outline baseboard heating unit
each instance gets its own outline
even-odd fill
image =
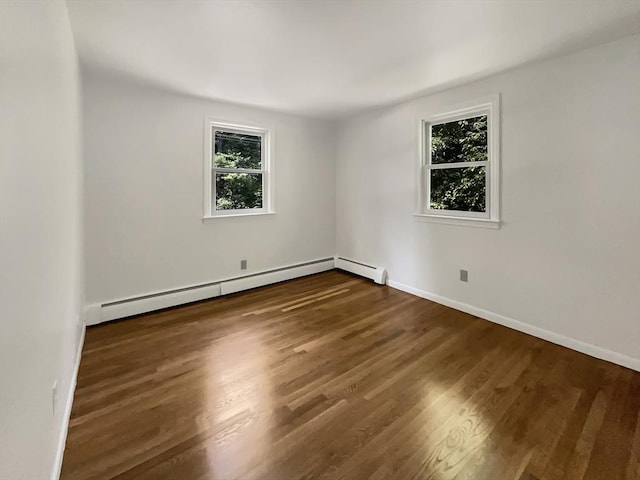
[[[371,279],[376,283],[384,285],[386,282],[386,270],[383,268],[369,265],[353,260],[342,257],[335,257],[335,268],[347,271],[363,277]]]
[[[214,282],[165,291],[99,304],[88,306],[85,312],[86,325],[92,325],[188,303],[211,298],[297,278],[334,269],[334,258],[326,258],[297,264]]]

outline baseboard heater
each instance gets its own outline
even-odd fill
[[[177,289],[153,293],[145,295],[96,305],[88,306],[85,312],[86,325],[92,325],[157,310],[237,292],[334,269],[334,258],[326,258],[288,266],[224,280]]]
[[[369,265],[353,260],[342,257],[335,257],[335,268],[347,271],[366,278],[372,279],[375,283],[382,284],[386,284],[386,270],[381,267],[377,267]]]

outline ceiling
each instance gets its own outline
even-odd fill
[[[314,116],[335,118],[433,91],[534,61],[618,39],[640,31],[640,0],[321,0],[154,0],[66,0],[83,68],[113,75],[191,95]]]

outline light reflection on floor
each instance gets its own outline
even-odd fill
[[[208,383],[206,390],[206,400],[209,405],[215,404],[215,414],[207,420],[216,433],[207,443],[206,453],[212,478],[232,478],[239,463],[248,464],[262,462],[268,455],[271,445],[270,433],[272,429],[273,419],[273,388],[268,371],[269,356],[258,334],[249,334],[245,336],[228,336],[216,341],[215,349],[207,362]],[[242,462],[238,461],[237,455],[242,455]]]

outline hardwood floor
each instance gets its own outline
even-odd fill
[[[95,327],[87,331],[62,471],[62,480],[127,479],[254,479],[277,480],[312,479],[527,479],[640,479],[640,373],[601,361],[402,292],[342,273],[332,271],[264,288]]]

